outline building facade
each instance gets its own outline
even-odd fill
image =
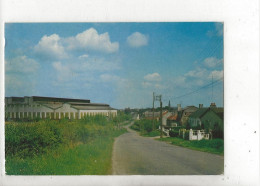
[[[111,108],[108,104],[90,103],[90,100],[80,99],[59,98],[51,97],[44,97],[34,96],[30,97],[24,96],[26,97],[5,97],[5,119],[24,119],[28,118],[29,119],[39,118],[46,119],[44,118],[57,119],[67,118],[72,119],[80,119],[85,116],[92,116],[97,114],[110,117],[115,117],[117,114],[117,109]]]

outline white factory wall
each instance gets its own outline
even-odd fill
[[[113,117],[117,115],[117,110],[78,110],[72,107],[71,106],[71,105],[66,103],[62,105],[62,107],[56,109],[52,109],[46,106],[42,105],[38,103],[33,103],[30,105],[24,105],[20,104],[12,105],[7,105],[6,108],[6,118],[45,118],[60,119],[66,117],[70,119],[79,119],[87,115],[91,116],[93,115],[100,114],[106,116],[111,116]]]

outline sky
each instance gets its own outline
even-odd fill
[[[203,104],[206,108],[211,102],[215,102],[217,106],[223,107],[224,102],[223,75],[224,64],[223,55],[223,24],[212,22],[180,22],[136,23],[131,23],[5,23],[5,96],[42,96],[87,99],[94,103],[106,103],[115,108],[143,108],[152,107],[153,91],[157,95],[162,95],[163,106],[167,106],[170,100],[171,106],[179,104],[183,106]],[[155,106],[161,105],[156,101]]]

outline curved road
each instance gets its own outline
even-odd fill
[[[222,156],[212,154],[188,149],[163,142],[155,140],[152,138],[139,136],[135,131],[128,128],[132,123],[127,126],[128,133],[123,134],[116,139],[114,144],[112,160],[112,173],[115,175],[216,175],[223,174],[224,168],[224,157]]]

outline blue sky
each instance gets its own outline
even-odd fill
[[[191,105],[197,106],[201,103],[208,107],[211,102],[216,102],[217,106],[223,106],[223,23],[170,23],[165,23],[9,23],[5,24],[5,96],[46,96],[89,99],[93,102],[102,103],[107,103],[116,108],[143,108],[152,106],[152,93],[162,94],[163,105],[167,105],[170,99],[172,107],[180,103],[184,106]],[[214,86],[206,86],[212,82],[213,75]],[[181,96],[194,91],[197,92],[185,96]]]

